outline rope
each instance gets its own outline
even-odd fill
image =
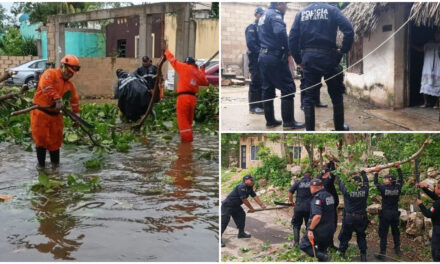
[[[378,46],[362,58],[360,59],[356,62],[345,69],[324,80],[324,82],[326,82],[345,72],[360,63],[384,45],[390,40],[406,26],[412,19],[415,15],[415,13],[413,13],[402,25]],[[272,101],[278,98],[280,99],[300,93],[313,88],[319,85],[323,82],[320,82],[315,84],[300,90],[300,91],[288,94],[278,97],[252,102],[235,103],[227,104],[222,104],[222,108],[224,106],[237,106],[253,104],[262,103]]]

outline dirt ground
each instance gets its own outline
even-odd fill
[[[379,108],[365,102],[360,101],[352,97],[344,95],[345,113],[345,121],[350,126],[350,130],[355,131],[433,131],[440,130],[439,111],[435,109],[431,108],[424,109],[416,107],[406,108],[400,110],[396,110]],[[231,86],[221,87],[221,127],[222,131],[278,131],[282,130],[282,126],[270,129],[265,128],[265,120],[263,115],[255,115],[249,113],[247,104],[235,105],[227,105],[247,102],[248,98],[248,86],[243,86],[235,87]],[[316,130],[325,131],[334,130],[332,105],[325,86],[321,90],[321,101],[329,105],[329,108],[316,108]],[[295,117],[297,121],[304,121],[304,114],[300,107],[300,96],[295,96]],[[275,118],[281,121],[280,100],[276,99],[274,104],[275,106]],[[280,93],[277,89],[277,97]]]
[[[253,236],[248,239],[238,239],[237,236],[238,231],[232,219],[228,227],[223,235],[223,240],[227,246],[221,249],[222,261],[268,261],[267,257],[271,255],[270,261],[314,261],[302,252],[291,259],[280,259],[288,251],[293,251],[300,252],[300,250],[292,248],[292,230],[290,225],[290,221],[293,214],[293,208],[275,210],[263,211],[247,214],[245,231]],[[400,258],[394,253],[392,236],[389,232],[388,241],[387,257],[383,262],[395,262],[399,261],[414,262],[424,262],[431,261],[430,247],[414,241],[415,239],[401,232],[401,248],[404,255]],[[370,263],[379,261],[373,255],[379,251],[379,245],[378,228],[377,224],[370,224],[367,230],[367,259]],[[344,260],[335,258],[339,253],[333,253],[332,261],[360,261],[359,252],[356,242],[356,236],[354,233],[350,244],[350,248],[353,253],[351,258]],[[339,245],[338,235],[340,231],[342,218],[340,209],[338,221],[338,229],[334,237],[335,246]],[[253,202],[253,207],[258,208],[257,204]]]

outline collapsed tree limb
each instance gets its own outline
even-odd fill
[[[394,167],[394,163],[396,162],[392,162],[385,164],[376,166],[376,167],[375,167],[363,168],[353,172],[348,173],[351,175],[358,174],[363,171],[364,171],[367,173],[375,172],[375,170],[377,166],[380,170],[381,170]],[[427,146],[428,144],[432,143],[432,139],[426,139],[425,141],[418,151],[416,152],[408,158],[401,161],[396,161],[400,163],[398,164],[403,164],[409,162],[414,159],[421,155]]]
[[[18,97],[22,94],[23,94],[29,90],[29,88],[25,83],[20,89],[20,91],[18,92],[9,93],[4,95],[0,96],[0,102],[10,99]]]

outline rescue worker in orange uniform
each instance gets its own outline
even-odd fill
[[[168,49],[165,42],[165,50],[164,54],[178,75],[179,77],[177,88],[177,95],[178,93],[176,109],[178,126],[182,142],[193,142],[193,134],[192,125],[194,118],[194,111],[196,107],[197,99],[196,95],[199,90],[199,86],[208,86],[208,81],[205,74],[205,69],[203,66],[200,70],[195,63],[194,58],[190,57],[186,58],[184,63],[178,61]]]
[[[79,102],[79,98],[74,85],[70,80],[76,72],[80,71],[80,66],[78,58],[72,55],[68,55],[62,58],[60,68],[56,69],[49,69],[44,72],[41,77],[35,94],[33,100],[33,104],[41,106],[52,106],[51,108],[40,110],[33,110],[31,113],[31,127],[33,140],[35,141],[38,163],[40,167],[45,167],[46,151],[48,150],[50,154],[50,159],[53,167],[57,167],[60,162],[60,149],[63,139],[63,117],[60,111],[64,106],[62,98],[67,92],[71,92],[70,105],[73,112],[79,115],[80,111]]]

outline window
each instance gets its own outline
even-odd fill
[[[293,159],[298,159],[300,155],[301,151],[301,147],[293,147]]]
[[[46,61],[39,61],[38,63],[37,61],[37,65],[36,68],[41,69],[45,69],[46,67]]]
[[[258,154],[257,156],[259,149],[257,146],[251,146],[251,160],[255,160],[255,161],[259,160],[258,158]]]
[[[118,57],[126,57],[126,39],[121,39],[117,41],[117,45]]]

